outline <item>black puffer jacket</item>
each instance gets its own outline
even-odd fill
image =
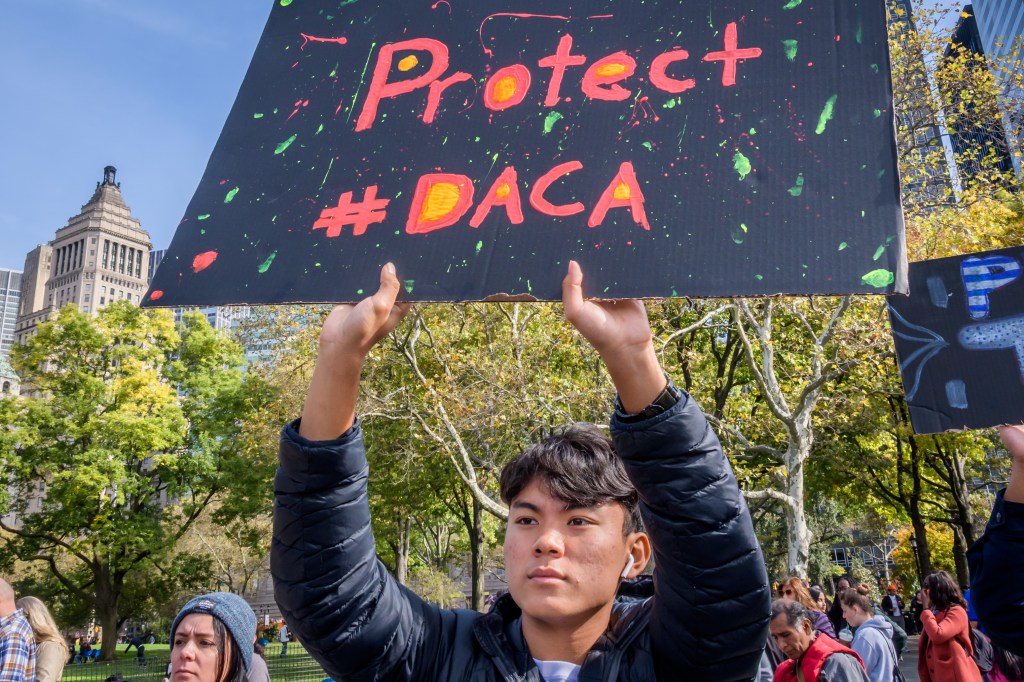
[[[465,610],[444,610],[426,603],[396,582],[376,558],[367,499],[367,464],[359,424],[334,441],[312,443],[299,436],[294,423],[283,430],[277,479],[271,564],[277,602],[296,637],[336,680],[382,680],[438,682],[537,681],[541,679],[521,634],[518,606],[508,597],[488,616]],[[641,496],[643,518],[654,547],[656,563],[652,598],[619,597],[606,635],[593,647],[580,671],[579,681],[713,680],[719,682],[754,679],[767,633],[770,593],[761,553],[746,506],[720,445],[695,402],[686,393],[674,407],[654,418],[627,424],[616,415],[611,422],[615,446]]]
[[[998,493],[985,533],[970,549],[967,554],[971,579],[971,604],[985,632],[995,644],[1020,656],[1024,656],[1024,503],[1007,502],[1004,498],[1005,489]]]

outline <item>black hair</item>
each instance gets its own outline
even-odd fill
[[[619,502],[625,510],[624,534],[644,531],[639,509],[639,495],[629,479],[610,439],[593,424],[577,423],[529,448],[505,466],[500,474],[500,494],[503,501],[508,505],[536,478],[548,494],[565,503],[567,509],[589,508],[611,501]]]
[[[798,601],[788,601],[781,599],[777,599],[771,603],[771,610],[770,621],[774,621],[780,615],[785,616],[786,620],[788,626],[800,630],[804,621],[810,621],[810,610]]]
[[[966,609],[966,603],[955,581],[948,572],[940,570],[932,573],[924,578],[923,585],[929,592],[929,598],[933,606],[939,611],[943,611],[957,604]]]
[[[1011,680],[1017,680],[1024,679],[1024,658],[1017,655],[1000,647],[993,642],[992,645],[994,654],[993,659],[1000,672],[1007,678]]]

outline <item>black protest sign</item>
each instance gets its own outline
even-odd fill
[[[503,295],[548,300],[560,298],[560,282],[570,258],[582,263],[588,295],[606,297],[722,296],[772,294],[882,293],[905,290],[905,247],[897,178],[885,12],[883,0],[755,0],[718,2],[553,0],[417,2],[277,0],[227,123],[145,302],[154,305],[353,301],[375,290],[381,264],[394,261],[409,300],[476,300]]]
[[[911,296],[888,296],[889,316],[914,431],[920,434],[1024,422],[1024,250],[1024,246],[985,253],[912,263],[909,269]]]

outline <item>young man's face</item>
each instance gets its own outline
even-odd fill
[[[624,534],[625,509],[620,503],[611,502],[588,508],[566,509],[566,502],[553,498],[536,479],[529,483],[511,503],[504,547],[506,574],[511,595],[526,616],[553,625],[577,626],[596,616],[613,601],[627,559],[640,533]],[[638,573],[644,567],[638,564],[630,575]]]

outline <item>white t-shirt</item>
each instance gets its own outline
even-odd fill
[[[534,661],[540,671],[545,682],[577,682],[578,676],[581,666],[570,662],[560,661],[543,661],[535,658]]]
[[[284,643],[289,641],[290,637],[287,626],[283,624],[279,632],[279,641]]]

